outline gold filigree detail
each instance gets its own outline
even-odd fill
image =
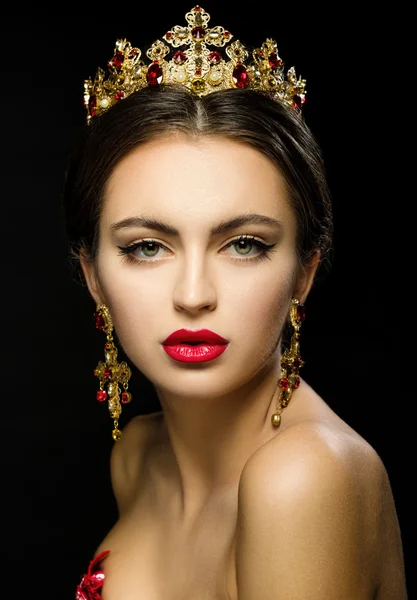
[[[113,324],[109,310],[105,305],[101,304],[97,308],[95,315],[96,322],[96,326],[105,333],[107,339],[104,348],[105,361],[99,361],[94,371],[94,375],[99,379],[99,390],[96,397],[104,396],[107,400],[108,408],[110,415],[114,422],[114,427],[112,433],[113,438],[116,442],[121,439],[121,432],[118,425],[118,421],[122,411],[121,403],[125,404],[131,401],[132,397],[130,392],[127,391],[128,387],[128,383],[132,373],[130,368],[125,361],[117,363],[118,350],[114,344],[112,332],[113,328]],[[119,384],[123,385],[124,391],[122,392]],[[107,390],[104,389],[107,384]]]
[[[182,84],[200,97],[220,89],[238,88],[259,90],[270,93],[273,98],[295,109],[299,113],[305,100],[305,80],[297,76],[292,66],[285,77],[284,63],[279,55],[276,41],[268,37],[260,47],[251,52],[238,40],[231,41],[234,36],[222,26],[208,27],[210,16],[201,6],[195,6],[185,16],[187,25],[176,25],[164,34],[161,40],[156,40],[145,53],[150,62],[145,62],[141,59],[142,51],[138,48],[134,47],[126,40],[117,40],[113,57],[108,63],[108,71],[99,68],[93,81],[90,77],[84,83],[84,101],[87,111],[87,121],[103,112],[132,93],[146,87],[162,84]]]

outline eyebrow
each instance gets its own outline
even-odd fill
[[[273,226],[282,229],[282,223],[277,219],[264,215],[256,213],[239,215],[227,220],[221,222],[211,229],[211,235],[215,235],[222,234],[231,230],[247,224],[259,224]],[[135,216],[136,217],[130,217],[114,223],[110,227],[111,231],[114,232],[127,228],[138,227],[144,227],[156,230],[169,235],[179,236],[179,231],[172,226],[155,219]]]

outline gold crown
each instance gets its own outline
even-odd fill
[[[208,28],[210,16],[201,6],[195,6],[185,16],[188,25],[182,26],[176,25],[162,37],[172,48],[159,39],[145,52],[150,61],[146,63],[141,60],[142,50],[132,46],[127,40],[117,40],[114,55],[108,63],[108,71],[98,68],[94,81],[90,78],[84,82],[84,103],[88,113],[87,122],[137,90],[162,84],[182,84],[200,97],[220,89],[236,88],[260,90],[269,93],[274,99],[282,102],[300,112],[305,100],[305,80],[297,78],[294,67],[289,68],[285,77],[284,72],[284,63],[278,53],[276,40],[267,38],[261,47],[252,50],[252,60],[248,61],[249,53],[239,40],[231,41],[234,35],[220,26]],[[217,50],[211,50],[207,47],[224,48],[229,61]]]

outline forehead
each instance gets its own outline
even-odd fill
[[[189,221],[195,223],[200,219],[209,225],[207,217],[219,218],[230,217],[232,213],[253,212],[263,213],[276,218],[292,218],[288,190],[284,178],[278,169],[267,156],[247,144],[219,137],[191,140],[181,136],[171,137],[155,140],[139,146],[122,159],[115,168],[107,183],[102,218],[105,223],[144,212],[159,217],[163,216],[178,224]]]

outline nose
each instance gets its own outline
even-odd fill
[[[215,288],[207,272],[207,265],[204,257],[199,257],[194,255],[184,259],[183,265],[179,272],[174,291],[173,300],[175,308],[180,311],[196,314],[202,309],[213,310],[217,304],[217,296]]]

